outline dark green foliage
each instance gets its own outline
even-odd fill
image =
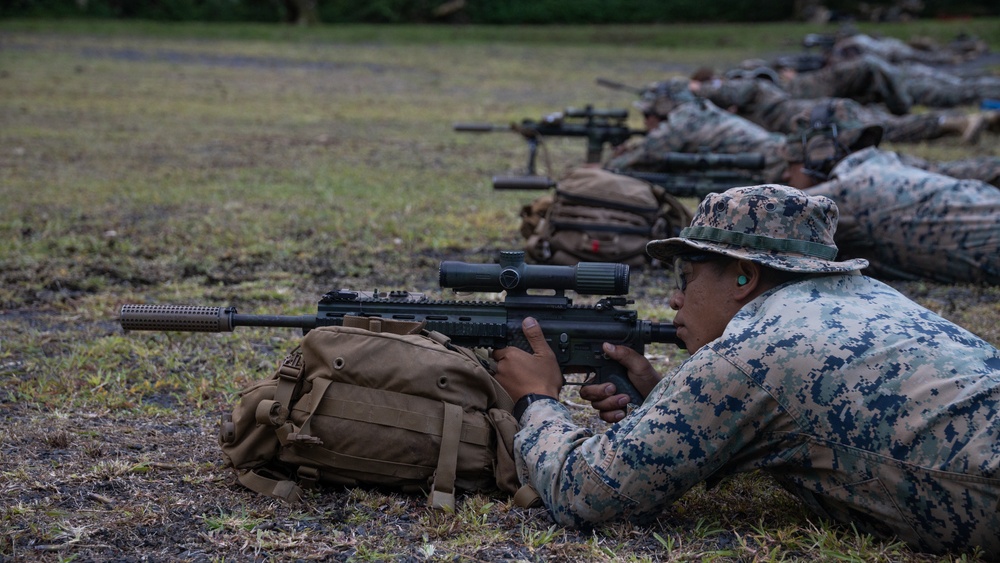
[[[923,17],[933,17],[937,18],[987,16],[1000,14],[1000,3],[995,1],[973,0],[922,0],[923,9],[919,15]],[[826,0],[821,3],[838,15],[850,17],[852,15],[861,13],[863,9],[869,12],[880,10],[885,12],[900,4],[899,0]]]
[[[792,16],[795,0],[776,0],[765,2],[754,0],[531,0],[467,0],[464,9],[444,17],[435,16],[435,11],[446,0],[316,0],[321,21],[327,23],[415,23],[438,22],[511,25],[522,24],[607,24],[701,22],[757,22],[789,20]],[[294,5],[287,0],[6,0],[0,3],[0,18],[19,17],[79,17],[141,19],[160,21],[227,21],[282,22],[293,20]],[[922,17],[1000,15],[1000,4],[993,0],[925,0]],[[863,4],[869,8],[885,8],[893,4],[893,0],[876,0],[863,3],[857,0],[827,0],[824,4],[840,16],[858,15]]]
[[[137,19],[160,21],[203,21],[216,22],[225,21],[272,22],[285,21],[285,9],[283,3],[278,0],[88,0],[84,3],[77,0],[10,0],[0,3],[0,17],[53,17],[57,18],[78,17]]]
[[[622,0],[615,2],[596,0],[555,0],[547,2],[540,2],[529,0],[511,0],[504,2],[492,2],[488,0],[474,0],[469,2],[466,10],[470,19],[478,23],[491,24],[550,24],[655,23],[669,23],[681,21],[776,21],[786,19],[792,10],[793,0],[785,0],[763,3],[747,0],[721,0],[706,3],[702,0],[674,0],[670,2],[645,0]]]
[[[327,1],[319,0],[319,11],[321,21],[329,23],[420,23],[432,20],[432,10],[442,2],[435,0],[393,0],[345,1]]]

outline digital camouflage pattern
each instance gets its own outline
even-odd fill
[[[965,135],[969,131],[969,127],[974,125],[966,115],[948,111],[930,111],[917,114],[894,115],[876,106],[867,106],[848,98],[825,97],[814,99],[801,99],[792,97],[789,93],[770,81],[756,79],[714,79],[701,84],[698,94],[713,102],[720,107],[728,109],[770,131],[788,134],[800,134],[808,124],[807,117],[818,104],[826,104],[831,106],[839,121],[853,120],[863,124],[881,124],[884,128],[884,141],[900,143],[913,143],[949,136]]]
[[[521,480],[534,486],[558,523],[575,527],[621,519],[644,522],[655,518],[695,484],[705,480],[710,486],[728,475],[755,470],[766,471],[821,516],[856,526],[859,531],[885,538],[897,536],[917,550],[938,553],[982,548],[989,559],[1000,555],[1000,353],[983,340],[914,303],[884,284],[862,275],[832,274],[779,286],[749,303],[731,320],[723,336],[701,348],[655,387],[642,405],[622,421],[597,434],[574,424],[569,410],[554,400],[533,402],[522,415],[514,446]]]
[[[892,63],[914,62],[932,65],[945,65],[958,63],[964,58],[960,53],[950,49],[919,49],[897,38],[889,37],[882,37],[876,38],[865,34],[857,33],[840,37],[832,46],[829,58],[833,61],[847,60],[862,55],[873,55]]]
[[[869,261],[872,275],[888,278],[916,279],[923,278],[945,283],[964,282],[982,282],[1000,285],[1000,189],[981,181],[961,180],[905,165],[895,153],[869,148],[849,155],[833,167],[830,180],[806,190],[810,195],[821,195],[836,201],[841,213],[835,239],[842,257],[864,258]]]
[[[746,260],[784,271],[807,273],[851,272],[867,266],[865,260],[835,261],[838,253],[834,235],[838,219],[838,208],[832,199],[809,195],[797,189],[780,185],[759,185],[733,188],[720,193],[710,193],[701,202],[689,226],[681,230],[677,237],[649,242],[645,249],[651,257],[666,262],[681,253],[695,251],[715,253]]]
[[[917,168],[958,179],[969,179],[978,180],[996,186],[1000,186],[1000,157],[983,155],[950,161],[930,161],[913,155],[894,153],[904,165]],[[838,129],[845,135],[840,141],[855,150],[865,147],[854,147],[850,145],[851,132],[872,126],[866,119],[866,114],[859,115],[854,107],[855,103],[848,100],[836,100],[828,104],[832,121],[838,125]],[[813,108],[808,108],[794,120],[799,124],[800,132],[789,135],[787,144],[785,158],[791,163],[804,161],[803,141]]]
[[[634,105],[638,109],[644,114],[651,113],[665,120],[670,112],[676,107],[681,104],[694,101],[696,98],[689,88],[689,80],[682,78],[673,78],[664,81],[652,83],[644,90]]]
[[[920,105],[932,108],[951,108],[965,105],[978,104],[984,99],[1000,99],[1000,76],[983,75],[979,76],[961,76],[951,73],[946,70],[917,63],[900,64],[900,71],[904,76],[903,81],[908,95],[912,100],[914,105]]]
[[[766,168],[762,171],[766,182],[778,182],[785,170],[785,162],[782,156],[786,140],[782,135],[770,132],[703,99],[692,99],[677,105],[670,110],[667,120],[663,121],[641,141],[628,147],[605,162],[604,168],[611,170],[628,170],[658,172],[663,170],[664,154],[672,152],[707,152],[728,154],[754,152],[764,154]]]
[[[959,179],[976,179],[1000,188],[1000,156],[980,156],[950,161],[944,161],[934,162],[911,155],[896,153],[903,164]]]
[[[861,56],[856,58],[830,64],[814,71],[795,73],[789,78],[782,80],[781,86],[792,98],[811,99],[832,97],[852,99],[866,105],[878,103],[884,104],[891,113],[898,115],[907,114],[914,102],[907,90],[904,78],[900,72],[882,59],[872,56]]]

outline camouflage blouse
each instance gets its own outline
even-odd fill
[[[811,195],[822,195],[834,200],[841,212],[835,239],[843,257],[868,259],[870,273],[878,277],[909,279],[930,279],[946,283],[963,282],[982,282],[1000,285],[1000,188],[975,180],[961,180],[905,165],[896,153],[870,148],[849,155],[834,167],[829,181],[805,190]]]
[[[764,183],[773,183],[779,181],[786,166],[784,155],[785,137],[777,133],[772,133],[741,117],[721,109],[707,100],[698,100],[680,104],[670,112],[668,120],[662,122],[639,143],[627,151],[608,160],[603,167],[611,170],[664,171],[664,154],[674,152],[694,153],[703,151],[728,154],[743,153],[760,153],[765,157]]]
[[[595,435],[573,423],[568,410],[556,401],[536,401],[524,412],[514,446],[522,482],[534,486],[558,523],[578,526],[618,519],[642,521],[655,517],[695,484],[754,469],[765,470],[822,516],[854,524],[862,531],[884,537],[895,535],[921,551],[941,552],[981,545],[990,555],[1000,555],[1000,352],[980,338],[910,301],[890,287],[863,275],[818,276],[776,288],[750,302],[732,319],[723,335],[698,351],[659,383],[642,405],[622,421]]]

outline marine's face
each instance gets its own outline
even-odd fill
[[[815,178],[805,173],[803,163],[799,162],[797,163],[789,163],[782,175],[782,182],[788,186],[803,190],[819,183]]]
[[[647,112],[643,114],[644,120],[644,124],[647,131],[652,131],[656,129],[664,120],[659,115],[652,112]]]
[[[693,354],[707,343],[721,336],[729,322],[739,309],[739,305],[735,305],[730,293],[735,286],[736,274],[730,275],[730,268],[714,261],[700,262],[680,258],[675,261],[675,269],[678,285],[669,302],[670,306],[677,311],[674,320],[678,336],[684,342],[689,353]]]

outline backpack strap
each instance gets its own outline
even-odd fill
[[[297,503],[301,500],[303,489],[293,481],[288,479],[276,479],[267,477],[254,470],[246,470],[238,472],[237,477],[240,483],[246,487],[258,493],[278,498],[292,504]]]
[[[344,327],[357,328],[363,329],[378,333],[390,333],[400,335],[419,334],[424,327],[426,323],[425,321],[410,321],[377,317],[368,317],[356,315],[345,315],[342,322]]]
[[[436,509],[442,509],[453,510],[455,506],[455,482],[463,415],[463,410],[460,406],[449,403],[443,401],[444,416],[442,426],[442,435],[437,467],[435,471],[428,502],[429,506]]]
[[[536,490],[530,485],[524,485],[518,489],[513,498],[515,505],[524,508],[538,508],[543,506],[542,500]]]
[[[278,429],[277,433],[280,441],[283,445],[294,444],[322,445],[322,439],[311,435],[311,422],[316,410],[321,403],[327,389],[331,385],[332,380],[324,378],[316,378],[313,382],[313,389],[310,395],[315,399],[301,427],[296,431],[289,431],[294,429],[293,424],[287,424]]]
[[[287,421],[289,414],[288,408],[296,399],[301,390],[304,364],[301,347],[297,347],[284,358],[275,375],[278,381],[275,391],[273,403],[266,406],[269,423],[275,426],[281,426]],[[264,414],[258,405],[257,419],[259,423],[263,423]]]

